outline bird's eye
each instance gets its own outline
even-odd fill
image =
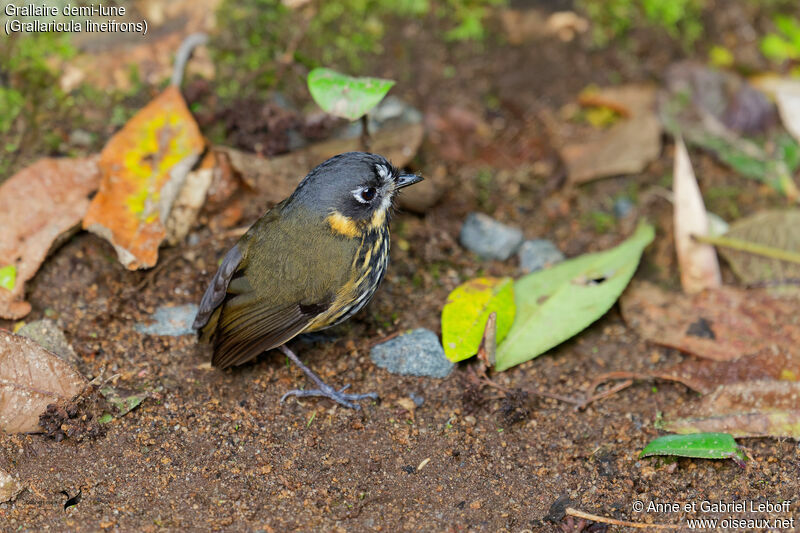
[[[362,190],[360,194],[361,200],[365,203],[369,202],[375,198],[377,192],[374,187],[369,187]]]

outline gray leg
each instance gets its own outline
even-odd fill
[[[378,399],[377,393],[355,394],[347,394],[343,392],[351,386],[347,384],[338,391],[325,383],[305,365],[298,358],[286,345],[282,345],[278,348],[297,365],[318,388],[311,390],[303,390],[297,389],[289,391],[282,396],[281,403],[289,396],[306,397],[327,397],[346,407],[357,410],[361,409],[360,405],[351,402],[366,399]]]

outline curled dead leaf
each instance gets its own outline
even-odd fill
[[[592,98],[618,110],[624,110],[631,116],[620,121],[608,130],[593,133],[590,139],[568,144],[561,149],[561,156],[567,168],[569,179],[572,183],[582,183],[604,177],[641,172],[652,160],[658,157],[661,149],[661,124],[654,111],[655,89],[649,86],[632,85],[618,88],[606,89],[592,93]]]
[[[721,286],[721,275],[716,252],[713,246],[694,241],[692,235],[706,235],[709,230],[709,219],[691,163],[688,153],[682,139],[679,136],[676,140],[673,185],[674,189],[674,234],[683,291],[690,294],[710,288],[715,288]]]
[[[728,361],[776,347],[780,350],[794,351],[800,344],[800,322],[796,310],[796,300],[773,297],[764,291],[744,290],[728,287],[705,291],[691,296],[663,290],[652,284],[640,282],[631,284],[621,298],[621,308],[625,322],[647,340],[704,358],[720,361]]]
[[[51,249],[58,245],[61,237],[79,224],[87,210],[90,202],[89,197],[98,187],[100,179],[96,156],[87,158],[73,159],[43,159],[22,170],[0,185],[0,270],[13,265],[16,277],[11,289],[0,287],[0,318],[20,319],[30,312],[30,304],[24,301],[24,283],[33,277]]]
[[[45,411],[48,405],[62,400],[69,401],[80,393],[88,384],[87,380],[68,363],[29,339],[0,330],[0,430],[10,433],[39,432],[39,415]]]
[[[216,147],[215,150],[222,152],[229,158],[232,168],[240,174],[244,182],[250,187],[264,194],[268,203],[275,204],[290,195],[304,175],[321,162],[337,154],[361,149],[360,141],[357,137],[349,139],[333,139],[314,144],[284,155],[268,158],[226,147]],[[371,150],[384,156],[396,166],[402,168],[413,158],[420,146],[424,135],[424,126],[420,123],[409,123],[377,130],[371,142]]]
[[[204,149],[204,140],[177,87],[170,86],[140,111],[116,134],[108,141],[101,154],[99,164],[102,175],[100,190],[93,200],[83,222],[84,228],[106,239],[114,246],[120,261],[131,270],[151,267],[156,264],[159,246],[167,236],[165,224],[190,171]]]

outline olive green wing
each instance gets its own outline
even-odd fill
[[[303,234],[274,214],[268,213],[227,253],[202,299],[194,326],[201,331],[201,340],[213,343],[214,353],[211,364],[221,368],[242,364],[273,348],[280,346],[307,328],[310,322],[329,308],[335,296],[335,276],[321,275],[311,276],[308,270],[312,257],[318,255],[318,247],[298,236]],[[295,246],[286,246],[293,241]]]
[[[242,364],[273,348],[280,346],[304,330],[317,315],[328,308],[329,303],[309,304],[296,303],[279,305],[259,299],[246,277],[243,275],[232,280],[229,285],[226,300],[220,308],[213,339],[214,346],[213,365],[222,368]]]

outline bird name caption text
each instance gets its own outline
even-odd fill
[[[6,35],[16,34],[49,32],[64,33],[135,33],[146,35],[149,25],[146,20],[129,20],[126,6],[102,4],[76,5],[71,3],[55,6],[44,3],[6,3],[3,9],[3,24]]]
[[[653,500],[649,501],[635,500],[632,505],[632,510],[636,513],[656,514],[665,516],[682,514],[689,515],[683,518],[681,525],[691,529],[733,529],[766,530],[794,530],[796,523],[794,516],[789,516],[792,500],[767,501],[763,500],[710,500],[679,502],[672,502]]]

